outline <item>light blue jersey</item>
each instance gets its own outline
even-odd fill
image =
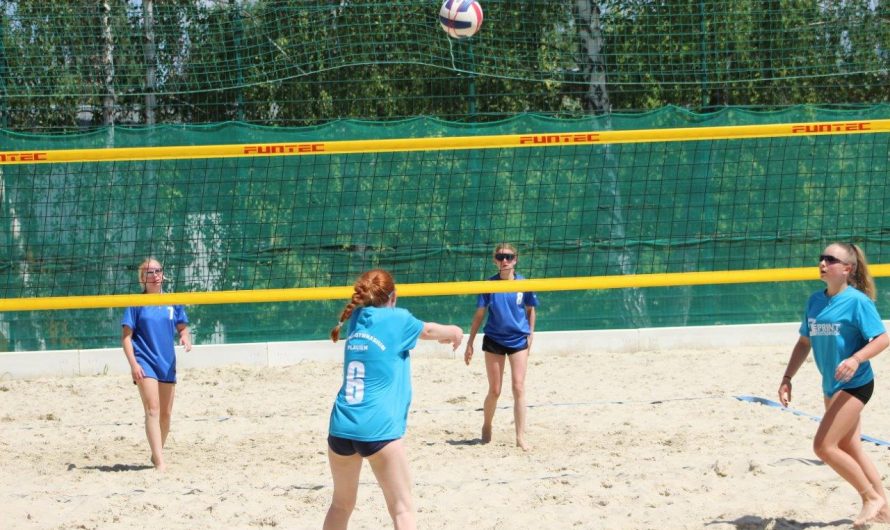
[[[176,362],[174,346],[174,340],[177,324],[188,324],[188,318],[182,305],[158,306],[130,307],[126,308],[120,324],[128,327],[133,331],[132,340],[136,361],[141,366],[146,377],[152,378],[164,383],[176,383]]]
[[[513,348],[524,348],[527,344],[526,340],[531,331],[526,311],[527,306],[535,307],[539,304],[535,292],[511,292],[507,293],[492,293],[480,294],[477,298],[477,308],[488,307],[488,317],[483,330],[484,334],[502,346]],[[496,274],[488,280],[501,280],[500,275]],[[515,280],[525,280],[523,276],[515,273]]]
[[[329,433],[334,436],[353,440],[370,442],[397,439],[405,435],[408,412],[412,397],[410,358],[410,351],[415,345],[425,325],[405,309],[392,307],[363,307],[355,310],[348,323],[344,357],[343,383],[334,403],[330,418]]]
[[[822,377],[822,385],[824,396],[831,397],[839,390],[859,387],[868,384],[874,377],[870,362],[866,361],[860,364],[854,376],[848,381],[837,381],[834,376],[837,366],[865,346],[869,341],[886,331],[873,301],[860,291],[848,285],[843,291],[831,297],[827,296],[824,290],[814,293],[808,300],[804,318],[800,328],[800,334],[810,339],[816,363]]]

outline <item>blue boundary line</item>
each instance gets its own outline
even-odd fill
[[[783,406],[779,403],[762,397],[744,395],[740,396],[734,396],[737,400],[759,404],[774,408],[777,408],[783,411],[791,413],[795,415],[807,418],[817,422],[821,421],[821,417]],[[864,441],[869,442],[879,446],[890,447],[890,442],[889,442],[863,434],[859,437]]]

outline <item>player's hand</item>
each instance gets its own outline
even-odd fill
[[[472,343],[468,343],[466,347],[464,358],[466,366],[467,365],[469,365],[471,360],[473,356],[473,345]]]
[[[836,381],[846,382],[852,379],[859,367],[859,364],[856,357],[849,357],[841,362],[837,367],[834,376]]]
[[[136,364],[135,366],[131,366],[131,376],[134,383],[135,383],[144,379],[144,371],[140,365]]]
[[[453,325],[449,327],[449,332],[450,336],[440,340],[439,342],[445,344],[451,344],[454,351],[460,346],[463,340],[463,331],[459,326]]]
[[[192,344],[190,335],[187,331],[180,334],[180,343],[184,348],[185,351],[188,352],[192,349]]]
[[[790,380],[784,378],[778,390],[779,400],[783,407],[787,407],[791,400],[792,385]]]

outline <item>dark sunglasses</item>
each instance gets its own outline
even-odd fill
[[[496,253],[494,257],[498,261],[513,261],[515,258],[515,254],[509,253]]]
[[[832,265],[840,263],[845,263],[840,259],[831,255],[819,255],[819,264],[823,261],[828,265]]]

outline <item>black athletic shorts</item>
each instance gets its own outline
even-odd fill
[[[370,442],[353,440],[329,435],[328,440],[329,448],[335,453],[341,456],[351,456],[357,453],[363,457],[367,458],[381,450],[388,444],[396,439]]]
[[[872,396],[874,389],[874,379],[868,383],[864,385],[858,387],[846,389],[841,390],[860,400],[863,404],[867,404]]]
[[[483,336],[482,351],[503,355],[509,355],[528,348],[528,344],[527,339],[522,347],[516,348],[511,348],[503,345],[486,336]]]

